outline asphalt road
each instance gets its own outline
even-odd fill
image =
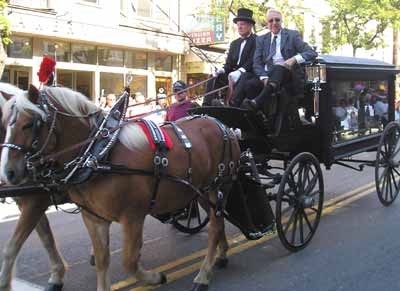
[[[216,270],[209,291],[238,290],[333,290],[400,290],[400,283],[397,266],[400,265],[400,231],[400,202],[396,201],[391,207],[383,207],[378,200],[373,181],[373,168],[368,168],[362,173],[336,166],[330,171],[324,171],[325,185],[325,209],[317,232],[313,240],[307,248],[300,252],[293,254],[286,250],[274,234],[257,241],[246,241],[235,227],[228,225],[228,235],[231,239],[231,250],[228,268],[223,270]],[[164,225],[150,217],[146,222],[142,257],[145,267],[164,269],[169,279],[169,284],[150,289],[163,291],[170,290],[190,290],[191,283],[199,267],[206,244],[207,236],[206,229],[195,235],[191,236],[180,233],[170,225]],[[95,270],[89,263],[90,242],[80,216],[56,212],[48,215],[61,251],[69,265],[69,270],[65,278],[64,291],[96,291]],[[17,261],[16,277],[45,287],[49,274],[48,260],[35,233],[28,239]],[[129,291],[150,290],[137,284],[121,267],[121,235],[119,225],[113,224],[111,232],[111,278],[114,290]],[[16,221],[0,222],[0,248],[2,248],[13,230]],[[362,157],[373,157],[373,154],[366,154]]]

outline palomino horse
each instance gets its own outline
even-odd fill
[[[153,285],[163,283],[167,280],[163,274],[144,270],[140,263],[140,253],[142,245],[143,226],[146,215],[164,214],[184,208],[196,195],[195,191],[186,185],[166,178],[161,180],[155,199],[154,207],[150,207],[156,180],[154,176],[108,174],[104,175],[97,174],[83,184],[69,186],[67,190],[72,201],[97,215],[84,218],[92,241],[96,260],[98,291],[110,290],[110,283],[108,271],[110,257],[108,238],[108,230],[110,222],[115,221],[121,223],[123,228],[123,264],[127,271],[133,273],[140,282]],[[67,88],[51,87],[44,87],[42,94],[53,105],[47,113],[40,106],[39,90],[31,86],[28,94],[19,95],[8,101],[4,107],[3,123],[7,129],[5,143],[9,145],[3,149],[1,159],[1,175],[10,184],[17,185],[28,180],[25,152],[31,150],[32,141],[36,139],[41,146],[46,145],[42,153],[46,155],[59,153],[57,160],[60,165],[75,159],[81,149],[73,147],[87,139],[94,125],[83,116],[100,110],[82,95]],[[240,159],[240,147],[234,135],[229,129],[225,140],[222,128],[211,118],[200,117],[182,120],[177,123],[192,143],[191,155],[192,185],[199,189],[210,189],[204,196],[209,205],[210,224],[208,230],[208,251],[200,270],[194,280],[193,290],[207,290],[213,266],[216,261],[226,262],[226,254],[228,247],[225,233],[223,216],[217,216],[214,207],[223,204],[220,193],[226,198]],[[154,167],[152,149],[141,127],[135,123],[130,123],[122,128],[117,142],[110,153],[109,162],[132,169],[152,171]],[[167,153],[168,162],[167,176],[186,177],[188,172],[189,156],[177,138],[171,126],[164,126],[173,143],[173,147]],[[229,180],[218,188],[214,187],[220,173]],[[34,130],[35,121],[42,120],[39,130]]]
[[[21,214],[16,228],[3,251],[3,260],[0,272],[0,291],[9,290],[11,282],[13,266],[20,249],[34,228],[35,228],[42,243],[50,258],[51,270],[50,278],[48,282],[48,286],[46,290],[51,291],[61,290],[63,283],[63,279],[66,267],[65,263],[56,246],[54,238],[47,218],[44,211],[51,205],[51,201],[49,197],[44,195],[26,197],[15,199],[21,212]],[[21,89],[6,83],[0,83],[0,104],[1,108],[10,97],[24,93]],[[5,132],[2,126],[0,128],[0,139],[4,141]]]
[[[0,272],[0,291],[10,290],[13,266],[20,249],[34,228],[35,228],[42,243],[50,258],[51,270],[51,274],[46,291],[56,291],[61,290],[63,283],[63,279],[66,267],[65,263],[56,246],[55,241],[45,211],[51,204],[50,198],[44,195],[26,197],[15,199],[21,213],[17,226],[13,234],[3,251],[3,260]],[[15,95],[19,95],[24,92],[20,89],[7,83],[0,83],[0,107],[2,108],[6,101]],[[3,141],[5,136],[5,131],[2,125],[0,128],[0,140]]]

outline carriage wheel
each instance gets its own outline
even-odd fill
[[[388,206],[394,202],[400,191],[400,172],[398,168],[400,164],[400,125],[395,122],[390,122],[385,128],[381,136],[375,162],[375,181],[378,198],[384,206]]]
[[[283,245],[290,251],[295,252],[304,248],[311,240],[317,229],[322,211],[323,206],[324,192],[323,177],[319,162],[313,154],[309,153],[300,153],[291,161],[284,173],[278,191],[276,205],[276,224],[279,237]]]
[[[209,221],[209,218],[206,212],[202,211],[196,198],[189,203],[188,207],[184,210],[188,216],[183,219],[179,219],[181,214],[176,215],[173,219],[172,224],[175,228],[184,233],[193,234],[199,232],[202,228],[206,226]]]

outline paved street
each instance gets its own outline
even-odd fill
[[[369,168],[360,173],[336,166],[330,171],[324,171],[325,185],[325,207],[319,228],[313,240],[306,249],[293,255],[284,248],[275,234],[256,241],[247,241],[240,234],[237,229],[230,225],[228,231],[231,244],[229,268],[216,271],[209,291],[270,290],[333,290],[400,290],[400,282],[397,269],[400,262],[400,235],[397,230],[400,226],[400,200],[387,208],[379,203],[373,181],[373,169]],[[164,270],[170,282],[163,286],[150,289],[161,291],[174,290],[190,290],[191,283],[199,267],[206,244],[206,229],[196,235],[190,236],[180,233],[169,225],[164,225],[149,217],[146,222],[144,239],[145,243],[142,256],[144,264],[147,268],[156,268]],[[69,265],[69,270],[66,276],[64,290],[68,291],[79,290],[96,291],[95,269],[88,263],[90,242],[80,216],[56,212],[48,215],[61,251]],[[49,274],[48,260],[35,234],[31,236],[22,251],[17,263],[16,274],[17,278],[45,287]],[[115,223],[112,227],[111,248],[112,252],[111,275],[114,290],[129,291],[151,290],[138,284],[121,268],[121,235],[119,226]],[[15,225],[15,221],[0,222],[0,247],[4,246]],[[361,156],[373,158],[374,153]]]

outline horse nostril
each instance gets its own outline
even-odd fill
[[[14,171],[12,170],[7,170],[6,175],[9,182],[10,180],[11,184],[14,180],[16,176]]]

